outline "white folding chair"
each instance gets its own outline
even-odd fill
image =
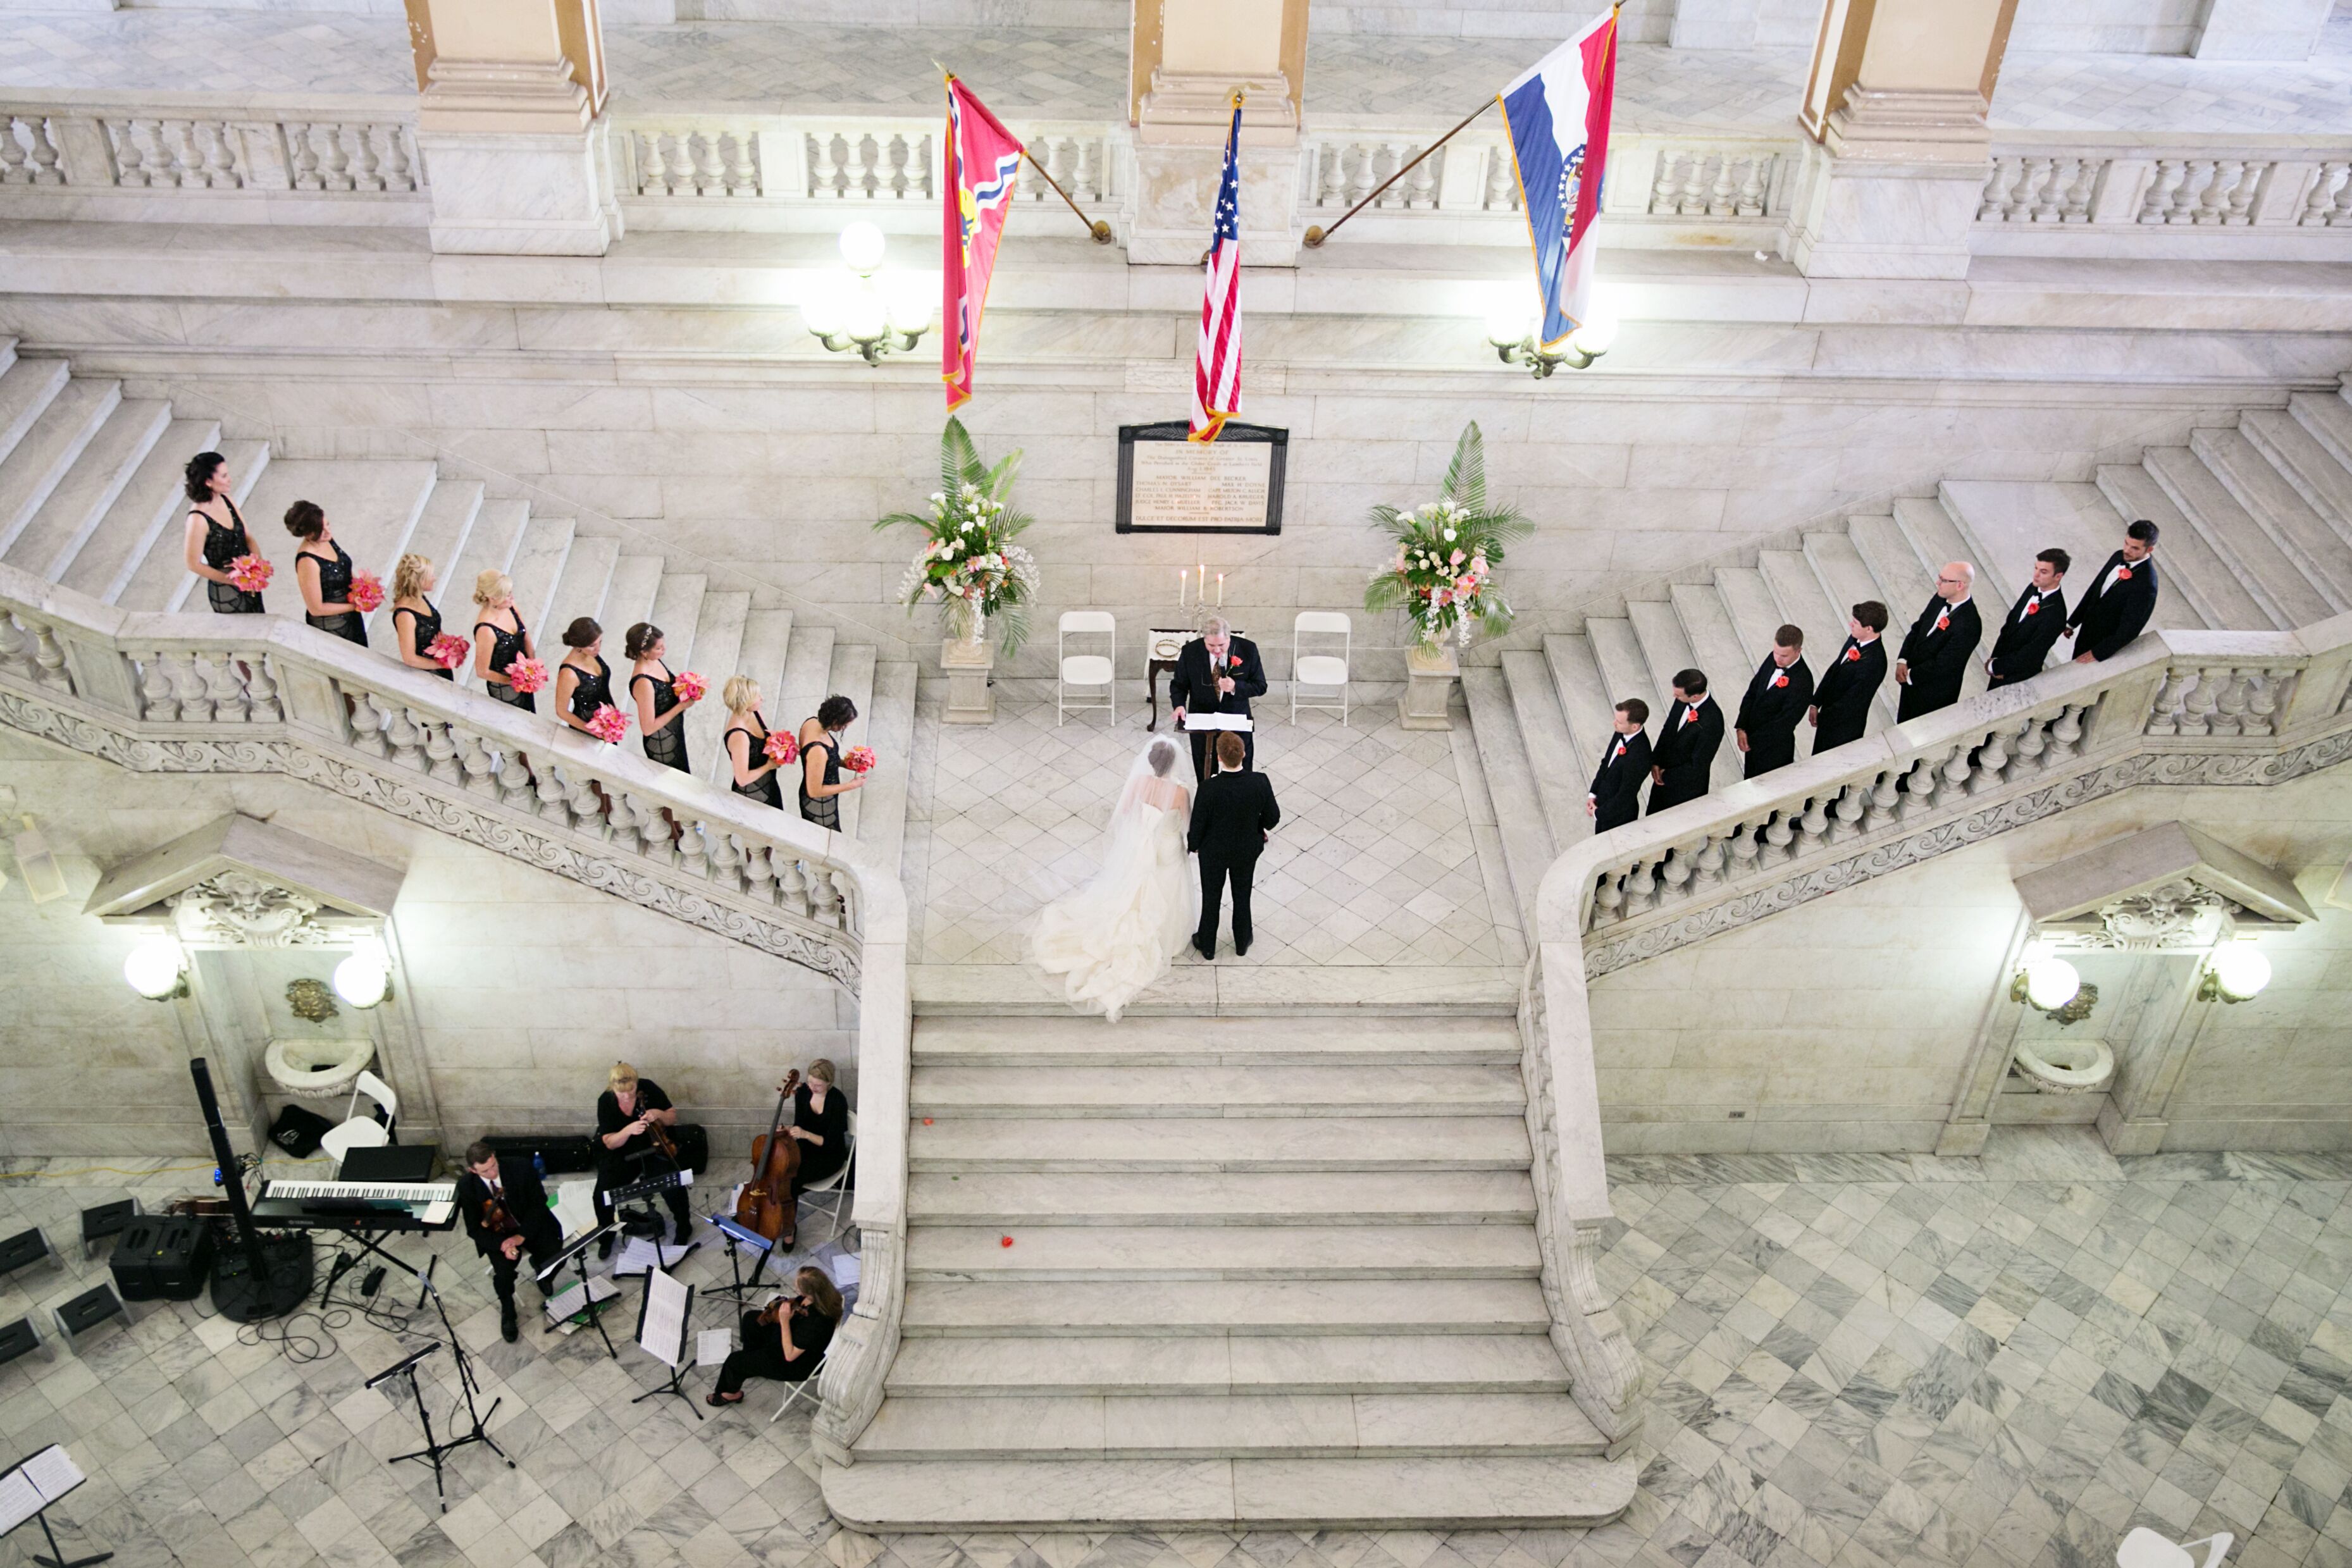
[[[805,1396],[813,1405],[821,1405],[821,1396],[816,1389],[827,1352],[820,1351],[817,1354],[816,1364],[811,1370],[807,1377],[792,1385],[785,1397],[771,1418],[771,1424],[779,1419],[783,1413]]]
[[[1059,681],[1057,688],[1057,727],[1070,710],[1106,708],[1116,725],[1114,659],[1116,649],[1116,622],[1111,612],[1094,611],[1072,611],[1060,615],[1057,645]],[[1066,645],[1074,635],[1104,634],[1109,642],[1107,653],[1071,654]],[[1070,703],[1067,693],[1073,687],[1104,689],[1105,703]]]
[[[2116,1556],[2118,1568],[2217,1568],[2235,1538],[2229,1532],[2221,1532],[2202,1540],[2183,1543],[2174,1542],[2144,1525],[2129,1531],[2118,1546]],[[2188,1548],[2202,1544],[2210,1548],[2200,1565]]]
[[[321,1147],[339,1166],[353,1148],[383,1146],[390,1143],[392,1124],[397,1120],[398,1105],[395,1091],[368,1070],[362,1070],[356,1080],[345,1119],[320,1138]],[[362,1095],[383,1109],[385,1120],[379,1124],[372,1111],[362,1114],[357,1107]]]
[[[833,1228],[828,1238],[837,1239],[840,1233],[843,1211],[846,1198],[845,1178],[853,1167],[856,1143],[856,1119],[855,1111],[847,1113],[847,1129],[845,1162],[827,1178],[802,1189],[804,1200],[812,1195],[831,1194],[830,1206],[821,1202],[812,1207],[829,1207]]]
[[[1349,615],[1338,612],[1300,612],[1294,622],[1294,650],[1292,692],[1292,722],[1301,707],[1339,712],[1345,726],[1348,713],[1351,624]],[[1339,636],[1340,652],[1335,656],[1327,652],[1309,653],[1303,651],[1303,638],[1307,635]],[[1300,687],[1337,688],[1338,702],[1300,702]]]

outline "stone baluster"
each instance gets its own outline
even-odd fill
[[[375,697],[371,700],[385,716],[383,737],[390,759],[398,764],[420,771],[426,770],[428,764],[425,753],[426,730],[411,714],[406,706],[384,697]]]
[[[288,122],[286,131],[292,154],[293,185],[296,190],[317,191],[323,188],[316,136],[318,126],[306,122]]]
[[[1967,791],[1970,777],[1975,770],[1970,759],[1970,747],[1956,747],[1940,766],[1939,771],[1944,781],[1938,791],[1948,798]],[[2007,760],[2004,747],[2002,760]]]
[[[2136,217],[2136,222],[2142,225],[2160,225],[2165,223],[2175,196],[2187,176],[2188,165],[2179,160],[2160,160]]]
[[[384,127],[386,159],[384,180],[387,191],[408,193],[418,190],[415,163],[408,145],[408,133],[405,126],[392,124]]]
[[[1996,159],[1983,191],[1978,218],[1978,222],[2005,222],[2010,220],[2016,186],[2025,172],[2022,160],[2002,157]]]
[[[2154,700],[2145,733],[2154,736],[2165,736],[2179,733],[2180,709],[2187,690],[2194,679],[2194,671],[2188,666],[2176,664],[2168,667],[2162,685]]]
[[[2014,212],[2018,218],[2032,223],[2056,222],[2058,212],[2055,159],[2044,157],[2032,157],[2026,160],[2026,174],[2021,183]]]
[[[495,798],[499,793],[497,778],[498,759],[496,753],[479,734],[450,726],[449,733],[455,747],[457,763],[462,771],[464,786],[468,792]]]
[[[2347,179],[2335,190],[2327,220],[2327,226],[2352,226],[2352,175],[2347,175]]]
[[[1768,864],[1784,863],[1794,857],[1796,852],[1793,821],[1788,811],[1775,812],[1763,832],[1764,848],[1759,858]]]
[[[824,906],[819,915],[824,923],[845,931],[854,930],[856,925],[855,893],[847,873],[837,869],[825,868],[823,874]]]
[[[1684,216],[1704,216],[1706,212],[1707,171],[1715,164],[1717,155],[1704,151],[1693,152],[1685,167],[1675,211]]]
[[[2219,668],[2199,667],[2195,672],[2195,684],[2187,693],[2183,700],[2179,732],[2188,736],[2207,736],[2212,733],[2212,716],[2217,706],[2220,682],[2225,671]]]
[[[213,708],[213,716],[216,722],[242,723],[247,721],[248,715],[244,687],[234,661],[220,654],[206,653],[198,662],[199,674]]]
[[[1623,896],[1619,885],[1619,879],[1615,873],[1604,872],[1598,876],[1591,903],[1586,916],[1585,930],[1613,924],[1622,917]]]
[[[2205,184],[2191,221],[2198,225],[2220,225],[2225,222],[2230,192],[2245,172],[2246,165],[2238,161],[2221,160],[2212,165],[2211,176]]]
[[[2072,159],[2067,161],[2069,174],[2065,193],[2061,204],[2061,222],[2064,224],[2083,224],[2090,221],[2092,201],[2100,162],[2092,159]]]
[[[1723,841],[1716,836],[1710,835],[1703,839],[1694,857],[1695,890],[1720,886],[1724,881],[1727,852]]]
[[[830,873],[838,899],[838,924],[841,929],[855,937],[863,938],[863,909],[860,893],[849,873],[841,869],[834,869]]]
[[[2296,223],[2298,226],[2325,226],[2332,204],[2333,194],[2338,184],[2344,182],[2352,165],[2337,162],[2326,162],[2319,165],[2298,209]]]
[[[771,867],[774,877],[777,903],[787,912],[805,916],[811,913],[812,900],[807,879],[801,862],[787,851],[776,850],[771,854]]]
[[[630,132],[630,143],[635,166],[635,189],[639,195],[661,194],[661,162],[656,133],[639,130]]]
[[[0,671],[6,671],[26,680],[36,679],[32,652],[34,638],[11,612],[0,606]],[[152,660],[146,669],[152,671]]]
[[[693,132],[682,130],[665,139],[664,186],[666,193],[680,196],[698,195]]]
[[[2165,224],[2172,225],[2188,225],[2197,223],[2202,198],[2218,176],[2218,165],[2208,160],[2189,160],[2184,163],[2184,176],[2165,215]]]
[[[1489,211],[1518,211],[1520,195],[1510,162],[1500,148],[1490,147],[1486,150],[1482,209]]]
[[[2012,779],[2027,777],[2041,771],[2048,765],[2044,754],[2048,747],[2045,720],[2028,717],[2015,738],[2013,759],[2008,775]]]
[[[211,703],[201,674],[192,655],[177,653],[160,656],[167,660],[170,677],[177,699],[175,718],[180,722],[205,722],[211,718]]]
[[[26,125],[35,142],[41,139],[37,121],[28,121],[14,116],[0,116],[0,184],[22,184],[34,183],[25,142],[19,141],[17,130],[19,123]]]
[[[1729,838],[1727,844],[1728,861],[1727,874],[1729,879],[1736,881],[1748,875],[1757,870],[1760,848],[1757,824],[1748,823],[1739,826]]]
[[[1817,795],[1809,799],[1801,814],[1798,815],[1793,823],[1797,840],[1790,859],[1799,858],[1821,847],[1826,837],[1829,826],[1824,797]]]
[[[575,777],[567,772],[565,803],[571,825],[574,830],[600,837],[605,833],[604,798],[598,780],[583,769]]]
[[[1664,887],[1661,893],[1661,903],[1676,903],[1691,895],[1691,883],[1694,872],[1692,844],[1679,844],[1669,848],[1661,867]]]
[[[1347,167],[1346,202],[1350,206],[1367,197],[1377,182],[1377,152],[1373,146],[1358,143],[1346,147]]]
[[[740,887],[745,856],[743,842],[732,832],[722,831],[711,835],[709,849],[709,875],[713,883],[732,891]]]
[[[157,143],[161,151],[166,177],[160,183],[180,188],[196,187],[202,185],[201,155],[194,149],[192,123],[185,121],[165,120],[157,121]]]
[[[932,187],[929,132],[926,131],[909,137],[907,178],[910,193],[927,199],[935,193]]]
[[[2000,787],[2010,760],[2009,744],[2014,733],[2011,725],[2005,723],[1992,730],[1972,755],[1956,751],[1955,761],[1964,773],[1957,777],[1950,772],[1954,764],[1947,763],[1947,773],[1958,783],[1964,782],[1967,794],[1980,794]]]
[[[73,691],[72,680],[66,669],[66,654],[54,626],[46,622],[36,622],[33,626],[35,676],[36,684],[68,695]]]
[[[1869,803],[1864,830],[1865,833],[1874,833],[1893,823],[1898,816],[1903,797],[1897,787],[1899,771],[1888,770],[1879,774],[1869,790]]]
[[[677,863],[681,872],[690,877],[706,878],[709,875],[709,844],[717,831],[705,821],[696,821],[686,824],[677,841]]]
[[[557,765],[542,759],[535,769],[537,776],[533,788],[535,814],[542,819],[568,825],[571,815],[569,801],[571,791],[570,780]]]
[[[863,198],[874,193],[869,188],[869,182],[874,176],[879,154],[869,155],[870,138],[862,133],[845,136],[843,195],[847,198]]]
[[[841,193],[837,184],[840,168],[834,152],[834,136],[829,132],[817,132],[809,137],[810,167],[809,188],[812,195],[838,197]]]
[[[1077,185],[1074,194],[1081,201],[1101,200],[1104,188],[1102,145],[1097,138],[1090,135],[1080,139],[1077,144],[1077,159],[1074,177]]]
[[[1853,838],[1863,831],[1860,825],[1867,809],[1867,796],[1864,787],[1857,783],[1849,785],[1841,790],[1830,809],[1831,822],[1826,837],[1827,843],[1834,844]]]
[[[1757,154],[1742,160],[1743,175],[1736,204],[1736,215],[1742,217],[1765,216],[1773,154]]]
[[[197,129],[202,144],[205,183],[213,188],[236,188],[243,183],[236,169],[236,161],[229,146],[226,128],[217,121],[205,121]]]
[[[2067,705],[2049,728],[2050,752],[2049,767],[2057,767],[2072,759],[2078,754],[2084,733],[2084,723],[2095,707],[2095,702],[2086,706]]]
[[[1708,216],[1729,217],[1736,212],[1735,191],[1735,157],[1727,150],[1714,159],[1714,174],[1708,187],[1706,210]]]
[[[1322,143],[1316,148],[1313,200],[1318,207],[1341,206],[1345,201],[1344,148],[1339,143]]]
[[[2225,225],[2246,226],[2252,224],[2251,208],[2260,188],[2263,177],[2273,165],[2267,162],[2247,162],[2242,166],[2240,177],[2232,183],[2229,194],[2228,210],[2223,219]]]
[[[1639,862],[1631,869],[1624,879],[1625,904],[1628,919],[1656,908],[1659,903],[1658,883],[1658,866],[1656,862]]]
[[[2244,734],[2267,737],[2277,733],[2276,714],[2290,702],[2291,687],[2298,674],[2292,666],[2264,669],[2261,680],[2251,692],[2244,721]]]
[[[723,132],[713,131],[694,135],[689,141],[689,155],[693,168],[694,193],[700,195],[716,194],[722,196],[730,193],[720,145]]]
[[[135,122],[142,153],[142,170],[144,184],[149,188],[174,187],[178,182],[177,161],[171,144],[171,128],[168,122],[159,120],[142,120]]]
[[[407,709],[407,719],[424,737],[425,770],[433,779],[449,783],[461,783],[465,775],[457,759],[457,747],[448,726],[418,710]]]
[[[395,708],[389,699],[360,687],[343,683],[342,691],[352,700],[352,740],[356,747],[379,758],[390,758],[393,747],[386,730]]]
[[[46,118],[37,115],[24,118],[23,122],[26,132],[32,166],[31,183],[37,185],[65,183],[65,175],[60,166],[60,155],[55,125]]]
[[[1404,183],[1411,191],[1405,204],[1410,208],[1432,210],[1437,205],[1436,178],[1441,154],[1424,159],[1414,166]]]
[[[352,178],[354,189],[377,193],[384,188],[382,174],[382,161],[375,145],[375,127],[366,123],[357,123],[349,128],[355,152]]]
[[[350,170],[351,159],[346,141],[346,127],[338,123],[327,123],[320,126],[323,134],[321,179],[326,190],[349,191],[354,186]]]
[[[2237,668],[2221,670],[2215,699],[2215,710],[2211,722],[2211,733],[2217,736],[2235,736],[2242,733],[2242,721],[2249,702],[2249,688],[2256,672]]]
[[[771,849],[764,844],[746,843],[742,873],[745,894],[760,903],[772,903],[774,899],[774,874]]]
[[[1934,761],[1923,754],[1916,761],[1904,782],[1902,813],[1906,818],[1933,810],[1939,781]]]
[[[141,187],[144,185],[143,156],[135,140],[133,120],[101,120],[101,129],[106,134],[114,157],[116,184],[125,187]]]
[[[152,721],[172,721],[177,718],[177,700],[166,654],[159,650],[140,656],[141,678],[142,716]],[[7,663],[5,641],[0,641],[0,663]],[[0,632],[4,632],[9,623],[5,617],[0,617]],[[26,637],[25,646],[29,650],[32,639]],[[31,674],[29,657],[26,662],[27,674]]]
[[[723,174],[726,194],[756,194],[758,184],[754,136],[750,131],[739,130],[724,137]]]

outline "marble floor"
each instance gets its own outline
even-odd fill
[[[500,1404],[491,1427],[519,1469],[471,1448],[451,1464],[449,1513],[435,1512],[429,1470],[384,1461],[415,1444],[414,1415],[361,1386],[405,1342],[377,1322],[293,1319],[262,1344],[194,1304],[147,1307],[131,1330],[104,1329],[74,1353],[0,1368],[0,1433],[12,1454],[63,1441],[93,1479],[56,1511],[68,1544],[111,1547],[125,1568],[404,1564],[509,1568],[772,1564],[803,1568],[2102,1568],[2125,1530],[2144,1522],[2178,1539],[2230,1530],[2242,1568],[2352,1563],[2352,1157],[2179,1155],[2115,1162],[2084,1133],[2003,1132],[1978,1160],[1878,1155],[1640,1157],[1610,1162],[1616,1208],[1601,1276],[1649,1363],[1654,1386],[1639,1497],[1622,1521],[1596,1531],[869,1537],[837,1530],[818,1500],[803,1409],[771,1426],[760,1403],[698,1423],[676,1399],[626,1403],[656,1382],[651,1359],[625,1345],[616,1363],[587,1334],[499,1343],[485,1278],[470,1261],[444,1270],[452,1312]],[[210,1162],[14,1161],[0,1176],[0,1226],[68,1235],[80,1207],[136,1191],[151,1207],[200,1186]],[[0,1319],[68,1297],[76,1282],[42,1268],[0,1281]],[[682,1270],[707,1282],[724,1264],[698,1254]],[[697,1321],[717,1327],[728,1309],[708,1302]],[[73,1276],[102,1270],[68,1248]]]
[[[849,28],[761,22],[607,27],[609,72],[616,94],[645,100],[933,112],[938,103],[932,57],[950,60],[996,106],[1033,114],[1101,117],[1122,113],[1128,85],[1128,40],[1117,31],[1024,27]],[[100,14],[10,12],[0,16],[0,85],[25,88],[407,94],[414,83],[398,17],[282,11],[131,10]],[[2011,54],[1991,110],[1995,125],[2022,129],[2341,134],[2352,126],[2352,11],[2329,26],[2324,54],[2308,62],[2204,62],[2178,57]],[[1311,37],[1307,71],[1309,108],[1318,112],[1447,121],[1496,89],[1541,52],[1530,40],[1339,34]],[[1806,50],[1695,51],[1628,45],[1620,66],[1618,123],[1632,131],[1786,128],[1801,90]]]

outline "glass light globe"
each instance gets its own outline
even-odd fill
[[[928,331],[932,321],[938,291],[937,282],[920,274],[889,279],[886,298],[888,321],[894,330],[908,334]]]
[[[2266,987],[2272,976],[2272,966],[2263,953],[2251,946],[2234,945],[2216,948],[2210,960],[2210,967],[2219,989],[2234,1000],[2247,1000],[2256,996]]]
[[[2074,999],[2080,988],[2080,977],[2074,967],[2063,959],[2053,956],[2038,959],[2028,966],[2026,972],[2027,998],[2033,1008],[2046,1011],[2060,1009]]]
[[[1514,346],[1527,340],[1531,333],[1525,311],[1510,307],[1497,307],[1488,314],[1486,330],[1488,342],[1497,347]]]
[[[1606,353],[1612,346],[1619,328],[1614,312],[1604,305],[1595,305],[1583,321],[1570,335],[1570,346],[1586,354],[1596,357]]]
[[[804,325],[810,332],[823,337],[838,334],[842,327],[841,291],[832,278],[821,278],[812,283],[802,303],[802,310]]]
[[[867,221],[858,220],[845,226],[839,239],[839,249],[845,261],[853,272],[866,276],[879,268],[884,256],[887,240],[878,227]]]
[[[163,999],[173,994],[179,987],[184,961],[184,951],[176,939],[167,935],[154,935],[141,940],[126,956],[123,967],[124,980],[141,996],[152,999]]]
[[[856,289],[843,302],[842,329],[854,341],[869,341],[883,337],[887,330],[887,318],[881,296],[870,287]]]
[[[331,984],[336,994],[354,1008],[363,1009],[374,1007],[384,999],[388,988],[388,968],[382,955],[362,948],[355,951],[338,965],[332,974]]]

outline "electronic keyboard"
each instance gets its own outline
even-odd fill
[[[446,1231],[457,1223],[456,1183],[394,1183],[266,1180],[251,1208],[257,1224],[278,1228],[362,1230]]]

